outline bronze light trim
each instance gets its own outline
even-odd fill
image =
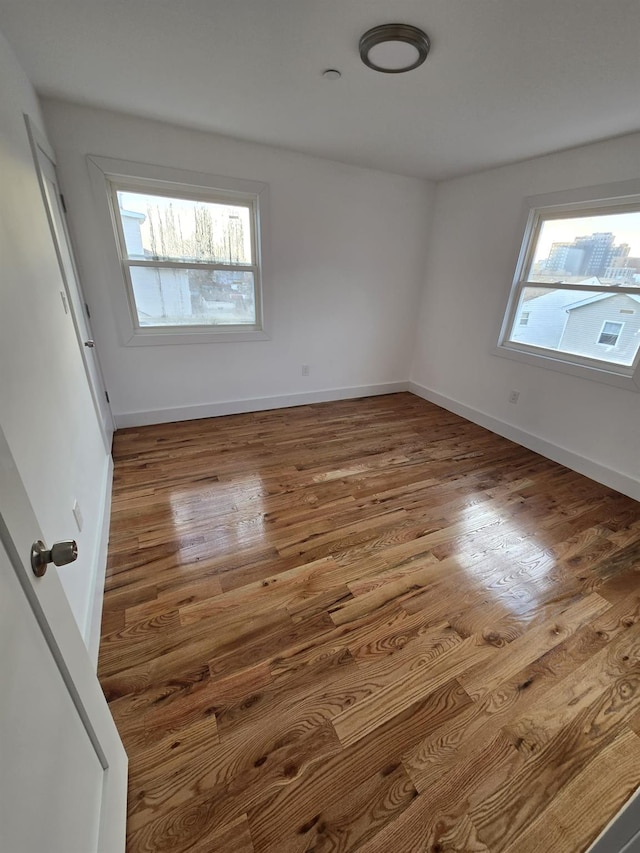
[[[360,56],[364,64],[376,71],[393,74],[404,73],[419,67],[425,61],[431,46],[429,37],[425,32],[414,26],[403,24],[386,24],[369,29],[361,38],[359,44]],[[369,53],[375,46],[387,42],[399,42],[406,42],[418,50],[418,56],[412,64],[398,68],[386,68],[377,65],[369,59]]]

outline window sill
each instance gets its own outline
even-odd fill
[[[610,385],[634,392],[640,392],[640,371],[636,371],[635,375],[618,372],[612,369],[562,360],[555,356],[535,353],[509,346],[504,343],[495,347],[492,352],[496,355],[540,368],[547,369]]]
[[[206,328],[200,327],[189,329],[181,329],[174,327],[163,329],[156,327],[142,330],[137,328],[128,339],[122,341],[124,346],[148,346],[201,344],[264,341],[271,340],[270,336],[263,330],[240,330],[236,328],[223,331],[212,331]]]

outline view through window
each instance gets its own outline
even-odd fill
[[[637,364],[640,347],[640,205],[633,208],[620,206],[603,212],[573,212],[563,215],[541,213],[531,233],[521,277],[514,286],[506,343],[530,352],[545,351],[545,355],[580,363],[603,362],[630,370]]]
[[[259,271],[256,254],[255,225],[255,208],[252,200],[176,197],[154,192],[114,187],[114,204],[119,218],[121,255],[130,291],[131,300],[139,327],[231,326],[257,328],[258,322],[257,292]]]

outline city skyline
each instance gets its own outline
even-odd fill
[[[616,244],[616,236],[611,232],[596,232],[589,235],[576,237],[573,242],[554,242],[547,258],[539,263],[540,272],[578,276],[614,278],[618,276],[614,270],[632,269],[627,266],[631,247],[626,243]]]
[[[539,243],[528,275],[528,279],[547,280],[557,277],[557,281],[597,278],[601,280],[636,286],[640,285],[640,257],[631,256],[631,246],[626,242],[617,242],[618,235],[609,230],[575,236],[572,241],[553,241],[545,258],[541,256]]]
[[[630,257],[640,257],[640,211],[624,213],[556,219],[547,219],[543,221],[537,241],[534,263],[544,260],[548,257],[553,242],[572,242],[576,239],[596,233],[612,232],[616,238],[616,243],[627,243],[630,248]]]

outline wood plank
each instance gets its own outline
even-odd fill
[[[523,765],[498,789],[469,813],[482,839],[492,851],[502,851],[516,840],[551,802],[571,779],[581,773],[594,756],[627,730],[625,724],[628,713],[627,702],[618,703],[619,693],[612,685],[597,701],[584,709],[539,748],[529,752]],[[640,675],[636,674],[632,691],[638,691]],[[523,743],[523,752],[527,752],[527,744]]]
[[[608,823],[611,815],[616,814],[640,784],[640,738],[630,732],[623,732],[620,737],[597,754],[584,770],[569,782],[550,804],[507,849],[504,853],[537,853],[541,850],[584,850],[591,844]]]
[[[457,765],[442,781],[440,785],[434,786],[420,794],[398,819],[381,831],[370,844],[366,844],[363,849],[368,851],[409,850],[455,849],[454,839],[459,839],[464,825],[467,837],[471,834],[476,846],[483,850],[483,844],[472,823],[468,821],[470,809],[506,781],[523,760],[508,740],[499,735],[494,741],[479,748],[473,756]],[[449,840],[443,842],[442,837]]]
[[[529,707],[525,714],[519,716],[511,723],[503,727],[503,731],[522,752],[531,753],[537,751],[555,735],[570,725],[579,714],[598,705],[607,697],[607,702],[604,713],[617,714],[625,707],[630,717],[640,705],[640,625],[636,624],[633,628],[609,644],[584,664],[562,680],[554,691]]]
[[[170,782],[159,780],[156,789],[161,798],[145,794],[144,803],[131,804],[128,825],[129,845],[135,850],[159,850],[177,822],[183,827],[179,845],[190,850],[193,844],[203,845],[210,836],[254,807],[295,785],[297,780],[313,774],[315,767],[329,761],[341,748],[329,724],[307,731],[300,735],[281,732],[279,739],[270,743],[234,741],[221,749],[217,765],[209,767],[217,776],[204,776],[205,783],[202,788],[195,780],[183,785],[187,777],[183,773],[172,791]]]
[[[489,692],[529,663],[541,657],[569,636],[581,626],[607,610],[611,605],[595,593],[584,599],[581,599],[568,607],[549,623],[544,623],[516,640],[508,646],[508,654],[494,657],[460,676],[460,682],[466,691],[476,699]]]
[[[359,853],[388,853],[394,851],[435,851],[445,853],[490,853],[490,849],[478,838],[477,832],[467,814],[458,820],[452,819],[447,816],[429,811],[419,796],[403,813],[398,819],[386,827],[358,849]]]
[[[388,853],[392,851],[525,852],[543,838],[545,849],[582,849],[625,799],[636,779],[640,684],[640,507],[637,503],[410,394],[398,394],[118,431],[114,437],[114,488],[99,675],[131,760],[127,853],[289,853]]]
[[[382,688],[357,702],[334,718],[333,724],[342,744],[346,747],[373,731],[382,724],[410,706],[412,702],[430,694],[451,679],[455,678],[479,661],[484,661],[492,657],[496,652],[494,648],[484,645],[477,645],[475,638],[469,638],[438,655],[435,659],[428,655],[416,657],[408,673],[400,673],[398,677]]]
[[[207,839],[203,839],[201,843],[190,848],[190,853],[211,853],[216,850],[223,850],[227,853],[255,853],[246,817],[244,814],[237,820],[222,829]]]
[[[453,680],[423,700],[416,702],[405,711],[380,726],[372,733],[311,768],[307,774],[299,776],[291,784],[249,811],[249,820],[256,850],[272,850],[292,835],[296,835],[318,812],[319,803],[325,808],[343,800],[355,786],[362,783],[374,773],[398,764],[399,756],[417,740],[457,715],[470,701],[457,683]]]
[[[524,668],[479,700],[474,702],[453,720],[419,743],[403,756],[403,762],[419,790],[426,790],[429,786],[438,785],[444,774],[475,751],[479,744],[488,743],[514,721],[526,717],[532,707],[545,707],[552,697],[566,689],[567,681],[578,671],[592,667],[597,655],[616,639],[628,633],[640,618],[640,609],[633,601],[613,607],[535,661]]]
[[[327,809],[318,805],[318,813],[303,825],[297,832],[278,842],[278,850],[284,853],[304,853],[312,850],[316,853],[331,853],[342,850],[354,850],[399,816],[418,794],[402,765],[391,764],[348,792],[338,801],[333,802]],[[274,848],[265,846],[264,851]]]

